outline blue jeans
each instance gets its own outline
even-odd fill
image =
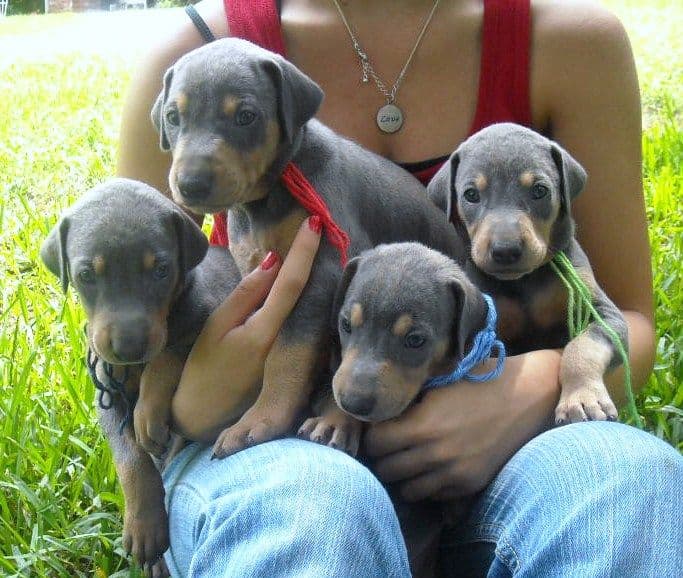
[[[512,458],[488,488],[475,501],[466,522],[443,532],[440,555],[441,572],[446,576],[549,576],[680,577],[683,566],[683,505],[679,497],[683,476],[683,459],[675,450],[648,434],[622,424],[595,422],[570,425],[546,432],[528,443]],[[172,544],[166,558],[173,576],[212,577],[362,577],[409,576],[408,562],[395,513],[385,491],[368,470],[341,452],[298,440],[280,440],[252,448],[224,460],[209,461],[210,450],[191,445],[178,456],[164,474]]]

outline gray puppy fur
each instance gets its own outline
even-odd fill
[[[597,283],[587,258],[574,236],[571,202],[583,189],[587,178],[584,169],[570,154],[556,143],[529,129],[510,123],[501,123],[482,130],[465,141],[453,154],[428,187],[430,198],[452,218],[469,251],[465,269],[476,284],[495,299],[498,307],[502,338],[512,354],[543,348],[564,347],[560,368],[561,398],[556,411],[556,422],[616,419],[617,412],[604,384],[603,375],[621,364],[621,358],[606,331],[595,321],[583,332],[570,341],[567,324],[567,291],[549,264],[559,251],[564,252],[592,293],[594,308],[628,348],[627,326],[622,314]]]
[[[453,260],[421,244],[412,242],[381,245],[362,253],[347,265],[336,294],[333,320],[335,333],[339,336],[338,351],[339,359],[333,359],[332,390],[336,403],[348,416],[328,406],[320,417],[311,418],[299,431],[320,443],[326,443],[354,454],[358,448],[360,427],[353,425],[353,418],[367,422],[383,421],[399,416],[419,394],[428,378],[451,372],[465,355],[474,337],[485,325],[487,307],[482,294]]]
[[[165,576],[168,572],[161,556],[168,546],[168,523],[160,474],[150,455],[162,456],[169,441],[170,402],[187,354],[209,315],[239,283],[240,275],[229,252],[221,248],[208,248],[207,239],[196,224],[182,210],[156,190],[142,183],[126,179],[111,179],[89,191],[67,210],[41,247],[41,257],[50,271],[60,279],[64,291],[73,283],[88,316],[88,347],[98,358],[96,369],[98,379],[106,385],[111,378],[105,374],[103,362],[113,365],[115,378],[121,379],[125,367],[129,367],[124,396],[113,395],[110,409],[98,408],[100,423],[111,446],[113,457],[125,497],[124,547],[154,577]],[[128,404],[134,404],[134,424],[128,423],[119,433],[119,425],[127,417]]]
[[[351,238],[350,258],[378,244],[399,241],[419,241],[459,260],[465,258],[461,243],[444,217],[430,202],[419,182],[395,164],[339,136],[312,118],[322,101],[322,91],[311,79],[281,57],[240,39],[222,39],[186,54],[168,72],[151,116],[160,132],[160,145],[174,153],[169,182],[175,201],[197,212],[214,212],[227,209],[231,250],[243,274],[257,266],[268,251],[275,250],[284,258],[299,225],[308,216],[279,179],[287,162],[294,162],[325,202],[336,222]],[[304,293],[284,326],[266,362],[263,388],[259,399],[240,421],[221,435],[214,448],[219,457],[290,432],[307,404],[312,386],[324,362],[322,353],[329,348],[328,324],[334,293],[342,271],[337,250],[324,239]]]

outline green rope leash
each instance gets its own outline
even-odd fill
[[[567,322],[570,338],[574,338],[585,330],[592,320],[598,323],[605,331],[620,355],[624,369],[624,379],[629,411],[635,424],[642,429],[643,424],[637,410],[633,393],[630,363],[623,343],[619,336],[602,318],[593,306],[592,297],[590,291],[570,261],[563,252],[558,252],[549,264],[565,286],[568,293],[568,309]]]

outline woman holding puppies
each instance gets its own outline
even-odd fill
[[[648,244],[640,175],[640,108],[636,75],[628,41],[619,22],[601,7],[521,0],[378,0],[374,1],[296,0],[250,2],[225,0],[228,12],[219,0],[203,0],[196,8],[214,37],[249,33],[284,44],[288,58],[321,86],[327,95],[317,118],[337,131],[426,178],[469,133],[491,122],[514,121],[553,137],[583,164],[590,176],[588,188],[574,204],[579,239],[593,265],[599,282],[623,312],[629,327],[630,360],[636,386],[642,386],[653,366],[654,342]],[[673,469],[683,474],[679,455],[650,436],[618,424],[593,422],[549,430],[558,397],[559,351],[541,350],[509,358],[501,378],[482,384],[462,383],[429,393],[400,418],[374,426],[365,434],[364,449],[379,480],[393,484],[405,500],[466,498],[469,508],[467,519],[442,535],[439,562],[445,573],[508,575],[672,575],[683,563],[679,517]],[[406,554],[391,507],[379,484],[364,468],[340,452],[288,439],[251,448],[220,462],[209,462],[210,451],[192,447],[173,462],[166,476],[171,528],[170,565],[183,575],[407,575]],[[189,358],[174,404],[176,424],[189,438],[202,440],[228,417],[252,383],[285,312],[304,284],[317,244],[317,232],[303,227],[258,323],[242,322],[268,291],[279,265],[275,256],[244,281],[245,290],[234,295],[211,320]],[[182,13],[175,30],[164,30],[134,79],[124,114],[118,172],[166,191],[171,156],[161,153],[149,115],[166,69],[182,55],[204,42],[198,28]],[[607,376],[610,392],[617,405],[624,401],[621,370]]]

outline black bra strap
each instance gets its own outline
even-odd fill
[[[204,40],[208,43],[212,42],[216,39],[214,35],[211,31],[206,23],[199,14],[196,10],[193,5],[189,4],[190,5],[185,6],[185,11],[188,16],[192,21],[195,26]]]

